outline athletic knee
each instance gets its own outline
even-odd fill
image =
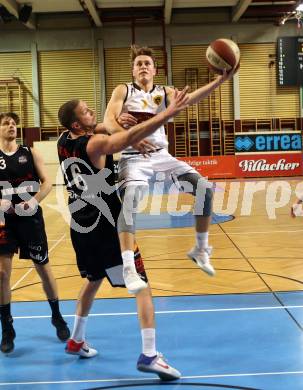
[[[44,260],[46,261],[40,262],[37,260],[32,260],[34,265],[37,272],[43,276],[50,275],[52,271],[51,272],[50,264],[48,259]]]
[[[133,213],[126,215],[126,213],[122,209],[118,217],[117,224],[117,229],[119,234],[122,233],[130,233],[135,234],[136,228],[135,224],[136,218],[135,214]]]
[[[135,221],[136,223],[136,215],[139,204],[143,197],[145,189],[144,186],[140,186],[136,187],[130,186],[124,189],[121,193],[122,205],[120,213],[118,219],[117,224],[117,228],[119,233],[125,232],[134,234],[136,230]]]
[[[204,196],[200,196],[202,195],[198,193],[196,195],[196,199],[194,209],[194,214],[197,215],[201,215],[205,217],[207,217],[211,216],[212,210],[213,195],[213,191],[212,188],[206,188],[204,192]]]

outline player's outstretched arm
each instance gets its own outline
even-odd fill
[[[107,131],[103,122],[99,123],[98,123],[94,131],[95,134],[107,134]]]
[[[125,129],[127,129],[137,124],[137,119],[133,116],[131,114],[125,113],[121,113],[117,119],[118,124],[121,126]],[[108,133],[105,126],[103,122],[97,124],[95,129],[94,132],[96,134],[108,134]]]
[[[87,152],[92,161],[96,161],[101,155],[116,153],[150,135],[171,118],[177,115],[182,110],[187,107],[189,98],[187,93],[188,86],[181,91],[175,90],[171,100],[171,102],[167,109],[146,121],[136,125],[127,131],[118,132],[110,136],[102,135],[94,135],[89,141],[87,147]]]
[[[225,81],[231,79],[236,71],[238,70],[238,68],[234,68],[236,69],[233,69],[229,72],[223,71],[225,72],[221,75],[217,76],[218,77],[209,83],[201,87],[190,93],[189,94],[189,100],[188,105],[192,105],[197,103],[207,97],[218,87]],[[173,88],[167,88],[167,90],[169,101],[171,96],[173,92]]]

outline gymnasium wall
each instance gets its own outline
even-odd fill
[[[100,29],[55,29],[33,31],[25,30],[1,31],[0,50],[0,80],[17,76],[23,83],[22,99],[25,127],[37,127],[37,123],[43,128],[56,128],[59,124],[57,118],[58,107],[65,101],[72,98],[79,97],[87,101],[89,105],[95,109],[101,120],[101,113],[110,97],[114,87],[118,84],[131,81],[131,74],[129,54],[129,46],[132,38],[130,27],[107,27]],[[166,37],[169,71],[168,80],[164,74],[164,70],[160,69],[156,78],[157,83],[174,85],[181,89],[185,84],[185,69],[195,67],[199,72],[199,85],[209,82],[205,58],[205,52],[209,42],[219,37],[233,38],[239,44],[241,51],[241,66],[239,74],[240,114],[241,119],[293,118],[300,117],[299,87],[277,87],[276,81],[275,51],[277,36],[297,36],[296,25],[290,23],[280,27],[269,24],[228,24],[223,22],[219,25],[202,24],[198,25],[172,25],[167,27]],[[160,68],[164,63],[163,52],[159,49],[163,45],[161,27],[136,27],[136,41],[140,44],[154,47]],[[48,169],[54,184],[58,167],[54,142],[41,142],[34,145],[41,150],[45,158]],[[234,120],[233,93],[233,83],[230,81],[221,86],[222,102],[222,115],[224,120]],[[204,100],[199,105],[199,121],[209,121],[208,101]],[[176,120],[183,121],[186,116],[182,112]],[[2,96],[0,100],[0,112],[1,106]]]
[[[70,99],[80,97],[87,102],[89,106],[100,112],[100,87],[99,62],[96,50],[91,49],[71,50],[39,51],[38,56],[39,82],[40,110],[41,127],[46,127],[53,126],[58,124],[57,114],[59,106]]]
[[[23,109],[23,119],[25,127],[29,127],[34,126],[33,107],[32,82],[32,61],[30,52],[21,52],[1,53],[0,51],[0,80],[9,79],[13,77],[17,77],[21,80],[23,85],[22,92],[22,98],[21,98]],[[8,107],[12,111],[19,111],[17,104],[19,101],[17,88],[12,88],[9,92],[12,105]],[[7,95],[5,87],[0,87],[0,111],[7,111]]]
[[[129,27],[107,27],[102,29],[63,30],[11,31],[2,31],[2,38],[0,42],[0,79],[19,77],[23,84],[22,100],[24,109],[24,127],[35,127],[34,113],[33,82],[32,75],[33,67],[37,66],[39,94],[40,127],[58,126],[57,109],[64,101],[76,97],[80,97],[88,102],[90,106],[96,109],[100,120],[101,105],[105,106],[115,85],[131,80],[128,49],[131,38],[131,31]],[[300,117],[299,91],[297,87],[288,88],[276,87],[276,64],[269,65],[275,53],[275,43],[278,36],[296,35],[295,25],[290,24],[279,27],[268,24],[240,25],[224,24],[218,25],[168,26],[166,42],[171,63],[171,80],[166,80],[162,69],[155,80],[159,83],[171,82],[180,89],[185,83],[185,68],[194,67],[199,68],[199,84],[209,82],[205,60],[205,52],[208,42],[220,36],[233,37],[239,44],[242,56],[240,74],[240,107],[241,119],[281,117]],[[137,27],[136,34],[138,43],[150,45],[156,48],[157,61],[161,66],[164,62],[163,55],[159,48],[162,44],[161,27]],[[221,87],[223,120],[233,120],[233,97],[232,82],[228,82]],[[208,120],[208,108],[207,99],[199,104],[199,115],[202,120]],[[36,45],[38,62],[35,66],[32,61],[32,44]],[[101,73],[100,61],[105,63],[105,73]],[[103,59],[98,50],[98,41],[103,49]],[[104,101],[101,101],[101,92],[104,88]],[[178,119],[184,120],[184,113]]]

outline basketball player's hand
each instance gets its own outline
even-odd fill
[[[187,86],[181,91],[180,91],[176,88],[174,91],[173,95],[170,99],[170,103],[167,109],[167,113],[168,113],[170,117],[173,117],[177,115],[177,114],[188,106],[189,98],[190,98],[188,94],[189,88],[190,90],[189,86]]]
[[[117,119],[118,124],[124,128],[127,129],[137,124],[137,119],[133,116],[130,114],[126,113],[122,113]]]
[[[154,151],[157,148],[152,143],[147,140],[142,140],[132,145],[133,147],[134,148],[140,152],[144,157],[146,157],[150,156],[150,153]]]
[[[1,211],[6,212],[8,214],[14,214],[15,212],[15,210],[11,202],[12,201],[10,201],[6,199],[1,199],[0,202],[0,207]]]
[[[224,68],[223,74],[219,76],[220,81],[221,83],[225,81],[230,80],[239,69],[240,67],[240,63],[238,63],[236,67],[231,69],[232,70],[228,71],[225,69]]]

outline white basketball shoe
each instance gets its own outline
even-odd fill
[[[137,364],[137,369],[140,371],[154,373],[159,376],[161,380],[166,381],[170,381],[179,379],[181,377],[181,373],[173,367],[169,366],[163,355],[157,351],[157,355],[153,356],[154,357],[149,357],[143,354],[140,355]]]
[[[130,294],[136,294],[143,289],[147,288],[149,286],[148,285],[145,281],[141,279],[140,275],[136,272],[136,270],[131,267],[123,267],[123,276],[125,284]]]
[[[69,339],[66,345],[65,352],[69,354],[78,355],[81,357],[86,358],[90,358],[96,356],[98,353],[98,351],[92,348],[84,341],[78,342],[72,339]]]
[[[210,257],[212,249],[212,247],[202,248],[204,249],[198,249],[197,246],[196,246],[191,249],[191,251],[187,253],[187,256],[192,260],[206,273],[211,276],[214,276],[216,272],[215,271],[215,270],[210,262]]]

